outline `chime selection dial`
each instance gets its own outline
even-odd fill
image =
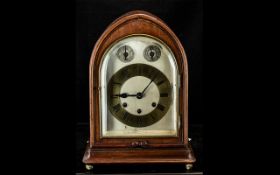
[[[154,62],[152,61],[156,61],[160,58],[161,54],[161,51],[159,47],[155,45],[151,45],[147,47],[146,48],[144,51],[144,56],[146,60],[150,61]]]

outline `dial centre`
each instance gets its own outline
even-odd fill
[[[151,82],[151,79],[141,76],[135,76],[125,81],[121,87],[120,93],[122,94],[125,93],[131,95],[136,94],[136,96],[127,96],[127,98],[120,98],[121,104],[126,103],[127,105],[128,106],[124,109],[128,112],[135,115],[140,116],[148,114],[154,110],[156,109],[150,105],[154,102],[158,103],[158,102],[160,98],[160,94],[159,90],[157,86],[154,82]],[[143,89],[147,88],[146,87],[148,88],[146,89],[144,93],[142,93]],[[140,114],[138,109],[142,109],[141,110]],[[147,86],[150,83],[148,87]]]
[[[139,99],[141,99],[143,96],[144,95],[140,92],[138,92],[136,97]]]

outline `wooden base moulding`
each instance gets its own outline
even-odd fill
[[[195,158],[193,154],[192,148],[190,146],[183,148],[164,148],[160,149],[130,148],[90,148],[88,144],[83,160],[83,162],[87,164],[113,164],[118,163],[123,164],[127,164],[131,163],[135,164],[159,163],[178,163],[191,164],[195,162]]]

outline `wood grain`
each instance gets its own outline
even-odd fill
[[[90,85],[90,140],[83,161],[86,163],[100,164],[111,163],[139,163],[143,162],[148,163],[186,163],[195,162],[195,158],[188,141],[188,69],[187,58],[183,47],[176,35],[173,32],[161,19],[145,11],[132,11],[122,16],[111,23],[98,40],[95,45],[91,56],[89,69],[90,73],[89,79]],[[179,111],[181,118],[181,128],[180,126],[178,137],[156,138],[147,138],[143,139],[135,138],[101,138],[100,128],[99,93],[99,70],[104,52],[115,42],[129,35],[134,35],[136,34],[143,34],[152,36],[161,40],[171,49],[175,56],[177,62],[181,80],[180,97],[179,102],[180,104]],[[136,143],[138,142],[146,142],[145,149],[131,148],[132,143]]]

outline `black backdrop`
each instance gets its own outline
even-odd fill
[[[202,169],[202,128],[203,124],[202,83],[202,62],[203,16],[203,0],[114,0],[76,0],[76,87],[76,104],[77,110],[76,120],[77,124],[76,131],[77,153],[77,171],[82,171],[82,165],[81,160],[85,144],[89,131],[88,125],[89,119],[89,62],[92,50],[95,43],[109,24],[118,17],[131,10],[144,10],[153,13],[167,23],[167,24],[179,38],[187,54],[189,67],[189,113],[190,137],[193,137],[193,143],[198,161],[196,168]]]
[[[60,174],[56,171],[62,170],[63,174],[67,171],[72,170],[72,153],[75,153],[72,143],[72,115],[76,120],[76,165],[77,171],[83,171],[81,161],[84,150],[85,142],[88,136],[88,64],[91,50],[98,37],[109,23],[122,14],[130,10],[139,9],[150,11],[164,20],[171,27],[181,40],[189,58],[190,82],[190,135],[193,139],[194,150],[198,159],[197,168],[201,169],[202,153],[202,123],[205,131],[203,142],[207,163],[202,166],[210,174],[224,174],[229,171],[238,174],[259,174],[270,174],[277,167],[271,156],[275,156],[276,144],[270,144],[277,139],[275,129],[277,124],[274,110],[276,93],[273,82],[279,77],[275,77],[278,64],[273,64],[275,59],[273,45],[275,38],[275,30],[277,6],[273,4],[264,2],[226,1],[212,1],[208,3],[204,0],[205,7],[202,11],[202,0],[167,0],[163,1],[153,0],[125,0],[113,1],[75,0],[76,4],[68,1],[3,1],[3,11],[2,29],[4,44],[3,55],[7,56],[2,59],[4,73],[2,86],[4,90],[2,96],[4,103],[2,119],[7,120],[3,122],[2,150],[8,155],[2,154],[4,166],[9,171],[27,172],[30,174],[37,173]],[[203,39],[207,41],[203,50],[204,57],[203,62],[203,101],[201,80],[202,66],[201,51],[202,45],[202,12],[204,26]],[[76,71],[72,72],[73,54],[76,59]],[[73,21],[76,14],[76,40]],[[76,84],[73,89],[73,76]],[[72,96],[76,91],[76,99]],[[203,111],[208,114],[203,117]]]

